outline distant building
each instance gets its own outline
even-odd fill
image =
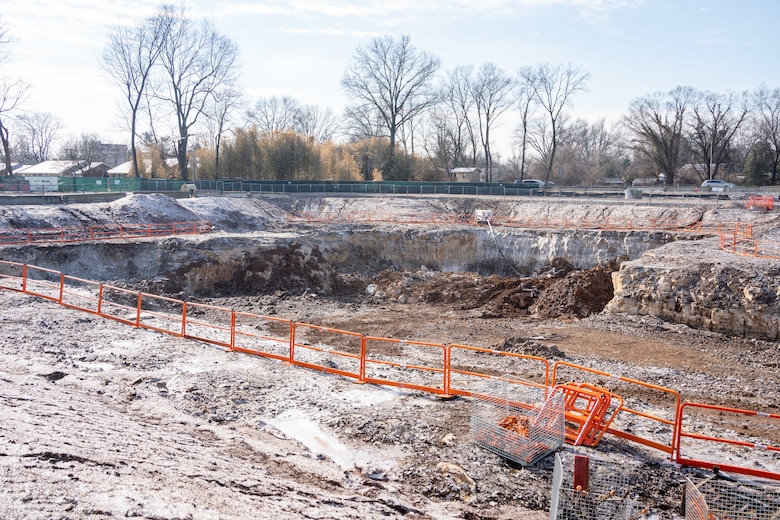
[[[455,182],[485,182],[486,180],[482,169],[477,167],[458,167],[450,170],[449,172],[451,180]]]
[[[59,161],[47,161],[25,168],[21,173],[25,176],[56,177],[65,176],[83,176],[83,172],[90,164],[85,161],[61,160]]]

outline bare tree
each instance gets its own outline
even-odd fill
[[[252,124],[257,127],[261,134],[272,134],[294,130],[296,119],[300,110],[300,105],[298,101],[291,97],[287,96],[280,97],[273,97],[260,99],[255,103],[254,107],[247,111],[246,116],[248,121]]]
[[[100,61],[101,65],[109,74],[111,81],[122,89],[123,95],[129,111],[127,115],[130,129],[130,147],[133,165],[133,174],[136,178],[140,177],[136,150],[136,138],[138,131],[138,118],[151,76],[153,68],[157,62],[169,32],[174,8],[164,4],[156,16],[149,18],[131,27],[125,26],[114,26],[110,28],[109,39]]]
[[[21,131],[18,133],[17,138],[21,149],[26,150],[31,160],[37,162],[42,162],[50,159],[52,146],[62,126],[60,119],[50,113],[27,113],[16,117],[21,126]]]
[[[10,135],[10,131],[7,120],[23,103],[27,97],[29,86],[27,83],[20,79],[11,80],[6,78],[0,78],[0,143],[2,147],[4,162],[4,170],[6,175],[12,175],[12,169]]]
[[[768,152],[771,158],[771,177],[770,181],[774,186],[778,181],[778,171],[780,168],[780,88],[775,88],[771,90],[762,84],[753,94],[755,110],[754,111],[754,116],[757,134],[757,138],[765,142],[768,146]]]
[[[392,170],[397,134],[400,128],[410,120],[437,102],[438,94],[431,83],[440,65],[439,59],[412,47],[409,36],[402,36],[399,42],[389,36],[374,38],[367,46],[358,48],[342,79],[342,88],[357,101],[349,108],[353,110],[367,110],[376,114],[387,134],[390,146],[388,166]]]
[[[512,106],[514,102],[513,95],[513,80],[493,63],[486,63],[481,66],[471,87],[471,92],[476,110],[480,139],[484,155],[486,170],[486,181],[492,182],[493,159],[491,151],[490,132],[499,116]]]
[[[535,69],[531,67],[523,67],[518,72],[518,80],[516,84],[516,96],[517,104],[520,114],[520,121],[515,131],[519,145],[520,151],[520,155],[517,161],[519,168],[519,180],[525,179],[526,170],[528,141],[531,119],[533,118],[535,105],[537,103],[538,85],[539,80]]]
[[[242,101],[242,95],[239,89],[232,81],[224,84],[213,91],[209,109],[207,122],[215,149],[215,155],[214,172],[215,178],[220,178],[220,172],[219,167],[220,159],[220,150],[223,134],[228,131],[227,125],[233,112],[239,107]]]
[[[101,161],[102,152],[102,144],[97,134],[91,133],[82,133],[80,136],[67,138],[60,147],[59,157],[64,160],[83,161],[82,171],[88,169],[90,164]]]
[[[6,175],[12,175],[12,169],[10,135],[10,130],[7,121],[22,104],[27,97],[29,86],[26,82],[20,79],[11,79],[4,76],[0,76],[0,143],[2,146],[4,165],[4,171]],[[0,23],[0,64],[4,63],[10,60],[10,53],[7,46],[13,41],[5,25]]]
[[[472,114],[474,107],[474,98],[471,94],[471,84],[473,72],[473,67],[457,67],[448,74],[444,89],[444,102],[451,116],[450,128],[454,166],[465,166],[465,159],[470,156],[470,166],[477,166],[477,133],[474,128]]]
[[[665,173],[667,184],[674,184],[675,173],[679,165],[679,159],[684,138],[683,133],[685,118],[695,92],[689,87],[678,87],[667,93],[658,92],[635,99],[631,102],[628,114],[623,119],[623,123],[631,135],[631,140],[635,150],[649,159],[657,169],[657,173]]]
[[[556,152],[557,142],[558,121],[564,108],[570,104],[572,95],[586,89],[585,84],[589,78],[589,74],[571,66],[541,64],[537,66],[536,73],[538,84],[536,91],[536,99],[538,103],[546,112],[549,117],[549,149],[546,158],[546,181],[550,180]]]
[[[694,158],[704,166],[701,180],[717,178],[719,165],[726,160],[731,142],[735,134],[746,119],[750,111],[747,95],[730,93],[723,95],[710,92],[702,92],[697,95],[691,109],[687,135],[690,148]]]
[[[321,109],[314,105],[305,105],[300,107],[295,115],[294,128],[296,132],[303,135],[314,142],[322,144],[332,139],[336,128],[336,122],[331,108]]]
[[[218,33],[211,23],[205,20],[197,24],[187,17],[183,5],[177,12],[167,11],[163,13],[168,19],[164,22],[171,28],[164,43],[160,58],[167,82],[167,88],[157,93],[158,98],[169,104],[175,115],[178,136],[176,146],[176,153],[180,177],[187,179],[187,155],[189,139],[193,128],[197,123],[200,116],[205,114],[206,107],[215,90],[224,85],[233,82],[238,68],[237,49],[232,41]]]

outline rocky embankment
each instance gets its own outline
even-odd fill
[[[752,225],[756,236],[780,237],[780,218],[777,214],[745,211],[738,202],[694,206],[623,203],[596,204],[550,200],[487,198],[234,198],[211,197],[177,200],[160,195],[131,195],[113,203],[0,208],[0,229],[73,226],[112,223],[137,223],[209,220],[216,231],[208,235],[150,240],[38,246],[7,246],[0,250],[0,258],[60,270],[74,276],[107,281],[153,282],[150,288],[185,296],[253,294],[282,290],[342,293],[364,289],[363,282],[386,270],[466,272],[517,277],[537,276],[549,264],[562,259],[578,270],[622,262],[620,270],[612,275],[615,293],[605,312],[653,316],[707,330],[771,340],[780,338],[780,261],[739,256],[720,250],[717,238],[701,234],[635,229],[650,222],[676,221],[680,226],[739,222]],[[456,222],[480,208],[493,211],[497,225],[492,228]],[[528,220],[525,227],[502,226],[500,222]],[[429,217],[440,222],[450,215],[453,223],[420,223]],[[412,216],[418,223],[403,223]],[[554,223],[555,230],[540,223]]]
[[[700,329],[772,341],[780,339],[780,262],[776,260],[741,256],[719,250],[717,238],[687,242],[674,242],[645,252],[640,258],[622,263],[620,270],[612,274],[615,295],[606,308],[606,312],[654,316]]]

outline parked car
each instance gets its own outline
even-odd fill
[[[717,188],[726,189],[734,188],[735,184],[719,179],[707,179],[701,183],[701,187]]]
[[[542,190],[545,186],[549,187],[553,185],[553,182],[545,183],[544,181],[535,179],[525,179],[521,181],[515,179],[514,184],[524,188],[528,188]]]

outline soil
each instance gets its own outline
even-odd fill
[[[468,428],[476,403],[470,398],[444,399],[409,389],[355,384],[349,379],[128,326],[13,291],[0,291],[0,391],[3,419],[0,423],[0,518],[269,518],[544,519],[549,517],[553,457],[525,468],[474,445]],[[612,293],[610,273],[618,264],[579,271],[560,259],[526,279],[458,273],[384,271],[370,278],[343,275],[340,291],[321,295],[315,286],[296,292],[274,285],[253,296],[201,298],[196,302],[378,337],[455,344],[526,354],[581,365],[679,390],[689,400],[778,413],[780,352],[777,343],[717,334],[646,316],[615,315],[602,312]],[[631,482],[631,496],[645,512],[635,518],[679,518],[684,478],[706,473],[669,463],[665,454],[609,435],[596,447],[577,450],[613,467]],[[780,444],[778,426],[749,420],[739,434]],[[706,413],[696,424],[710,431],[730,426]],[[143,291],[160,286],[151,281],[125,285]],[[652,403],[658,397],[649,392],[638,396]],[[780,466],[776,457],[757,464]]]

